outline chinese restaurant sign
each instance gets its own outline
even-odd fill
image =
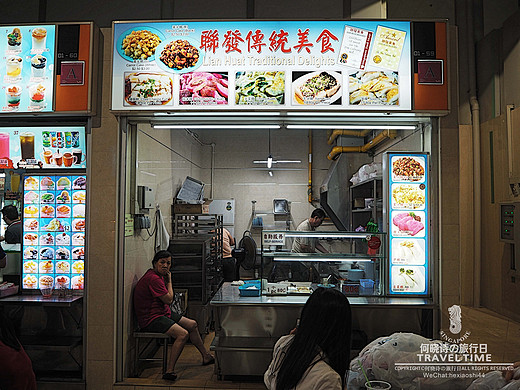
[[[428,205],[428,155],[412,153],[388,153],[386,162],[389,184],[389,232],[390,236],[389,245],[389,277],[390,283],[389,294],[420,295],[428,295],[428,228],[429,224]]]
[[[388,21],[237,21],[233,22],[136,22],[114,23],[113,41],[112,110],[169,110],[173,108],[192,109],[306,109],[411,110],[410,22]]]
[[[20,26],[0,26],[0,51],[1,55],[0,68],[0,81],[3,92],[0,101],[1,112],[10,112],[14,113],[25,112],[48,112],[53,110],[53,85],[55,42],[55,25],[28,26],[22,25]]]
[[[86,168],[85,127],[54,127],[0,127],[0,169],[10,168],[15,169],[24,168],[63,169]]]

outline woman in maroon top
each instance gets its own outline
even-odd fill
[[[35,375],[33,371],[31,361],[16,337],[14,329],[11,323],[4,312],[3,307],[0,307],[0,389],[19,390],[36,390],[37,388]]]
[[[176,339],[171,347],[166,373],[163,375],[163,379],[174,380],[178,377],[174,372],[175,365],[188,339],[192,342],[202,355],[203,365],[214,364],[214,357],[207,351],[199,334],[197,322],[171,311],[169,306],[172,302],[174,297],[171,279],[171,254],[167,251],[163,250],[156,253],[152,261],[153,268],[148,270],[138,282],[134,290],[134,307],[140,330],[147,332],[164,333]]]

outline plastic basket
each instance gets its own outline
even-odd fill
[[[375,282],[373,280],[369,279],[360,279],[360,285],[359,294],[362,295],[372,295],[374,292],[374,286]]]
[[[240,296],[255,297],[260,296],[261,292],[261,281],[259,280],[249,280],[251,281],[246,281],[244,285],[240,286],[239,287],[239,292]],[[255,287],[255,289],[252,289],[248,287]]]

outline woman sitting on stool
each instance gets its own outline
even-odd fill
[[[264,375],[264,382],[268,389],[273,390],[342,390],[346,382],[345,377],[349,366],[350,356],[352,319],[350,306],[347,298],[340,292],[331,288],[318,288],[309,298],[302,310],[299,325],[287,336],[282,336],[277,342],[274,348],[273,359],[268,369]]]
[[[138,282],[134,290],[134,308],[141,331],[146,332],[163,333],[175,338],[171,348],[166,372],[162,378],[168,380],[174,380],[178,377],[174,372],[175,365],[188,339],[192,342],[199,351],[203,360],[202,365],[214,364],[214,357],[207,351],[199,334],[197,322],[171,311],[169,306],[172,302],[174,297],[171,278],[171,253],[163,249],[156,253],[152,261],[153,268],[148,270]]]

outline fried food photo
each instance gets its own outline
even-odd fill
[[[136,31],[133,31],[124,38],[122,42],[122,49],[125,55],[134,59],[146,60],[150,57],[154,55],[157,47],[161,42],[159,36],[147,30],[140,30]]]
[[[178,40],[168,43],[161,52],[160,59],[166,66],[172,69],[182,70],[183,69],[195,66],[199,59],[199,50],[188,41],[179,39]]]

